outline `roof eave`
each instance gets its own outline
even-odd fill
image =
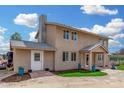
[[[17,46],[13,46],[10,48],[22,49],[27,49],[31,50],[32,49],[38,50],[42,50],[46,51],[44,50],[51,51],[56,51],[56,49],[51,49],[53,48],[49,49],[51,48],[33,48],[27,47]]]

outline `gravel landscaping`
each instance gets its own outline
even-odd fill
[[[31,79],[19,82],[15,82],[5,83],[1,82],[0,85],[0,87],[22,87],[20,88],[25,87],[23,88],[28,87],[26,88],[30,87],[35,88],[33,87],[48,88],[80,88],[78,87],[83,88],[124,88],[124,71],[122,70],[117,70],[105,69],[102,71],[108,73],[108,75],[100,77],[95,77],[97,76],[91,77],[64,77],[56,75],[42,77],[36,78]]]
[[[20,76],[17,74],[12,75],[5,78],[0,81],[4,82],[19,82],[25,80],[27,80],[31,78],[29,74],[30,73],[26,73],[22,76]]]
[[[15,74],[13,71],[1,70],[0,71],[0,80],[4,78],[12,75]]]

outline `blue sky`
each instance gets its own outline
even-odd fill
[[[33,40],[32,38],[37,30],[37,26],[34,26],[38,24],[37,22],[38,15],[45,14],[48,16],[48,21],[54,22],[58,22],[64,24],[76,27],[81,29],[85,29],[94,33],[106,35],[114,39],[112,40],[110,40],[109,44],[110,44],[109,48],[110,52],[114,52],[118,50],[123,47],[124,39],[124,15],[123,17],[124,9],[123,11],[124,6],[79,6],[75,5],[63,6],[44,6],[42,5],[38,6],[34,6],[29,5],[25,6],[0,6],[0,53],[2,53],[6,52],[9,47],[9,40],[11,35],[15,32],[17,32],[21,34],[23,40]],[[30,23],[33,21],[33,22],[31,25]]]

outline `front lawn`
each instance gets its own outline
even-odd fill
[[[124,70],[124,65],[120,65],[122,66],[116,66],[118,70]]]
[[[94,72],[90,72],[76,71],[65,71],[61,72],[57,72],[56,74],[60,76],[65,76],[69,77],[67,76],[71,77],[76,76],[74,77],[85,76],[102,76],[107,75],[107,73],[99,71]]]

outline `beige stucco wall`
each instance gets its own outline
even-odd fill
[[[55,46],[56,38],[56,26],[50,25],[46,25],[46,42],[51,45],[54,46]]]
[[[99,37],[94,36],[87,34],[79,32],[78,33],[78,40],[74,41],[75,40],[71,40],[71,33],[70,35],[70,39],[68,40],[64,39],[63,36],[64,33],[63,30],[67,30],[71,32],[75,32],[72,30],[60,27],[55,27],[57,28],[56,35],[56,39],[57,37],[55,44],[56,42],[55,46],[57,49],[55,55],[55,69],[58,70],[63,70],[72,69],[76,69],[78,67],[78,63],[80,63],[80,60],[84,60],[82,59],[80,59],[79,50],[87,46],[95,43],[98,42],[99,38]],[[77,60],[74,62],[69,61],[67,62],[63,62],[62,59],[62,55],[63,51],[76,52],[77,56]],[[69,56],[70,58],[70,55]]]
[[[44,51],[44,69],[47,68],[51,69],[49,70],[54,70],[54,52],[46,51]]]
[[[14,59],[13,61],[14,63],[14,71],[17,72],[18,72],[18,67],[21,67],[19,66],[24,67],[26,73],[30,68],[31,70],[31,50],[27,49],[17,49],[15,50],[14,48],[14,57],[13,55]],[[50,51],[44,51],[44,59],[43,57],[44,61],[44,71],[45,69],[45,68],[49,68],[50,70],[54,70],[54,52]],[[40,51],[39,49],[38,51]]]
[[[18,72],[18,67],[20,67],[20,66],[24,67],[24,68],[27,73],[28,69],[32,68],[31,67],[31,53],[30,55],[31,51],[29,50],[19,49],[15,49],[17,50],[14,50],[14,61],[13,59],[14,65],[14,71],[17,72]]]
[[[56,34],[57,32],[56,36],[57,40],[56,38],[56,46],[57,48],[61,48],[65,49],[63,48],[73,50],[74,49],[75,50],[79,50],[87,46],[95,43],[98,42],[99,38],[100,37],[95,36],[80,32],[73,30],[67,29],[63,27],[64,28],[60,27],[57,27],[57,29]],[[70,34],[70,40],[67,40],[63,38],[64,31],[62,30],[67,30],[71,32],[78,32],[78,40],[74,41],[75,40],[71,40],[72,35],[71,37],[72,34]]]

